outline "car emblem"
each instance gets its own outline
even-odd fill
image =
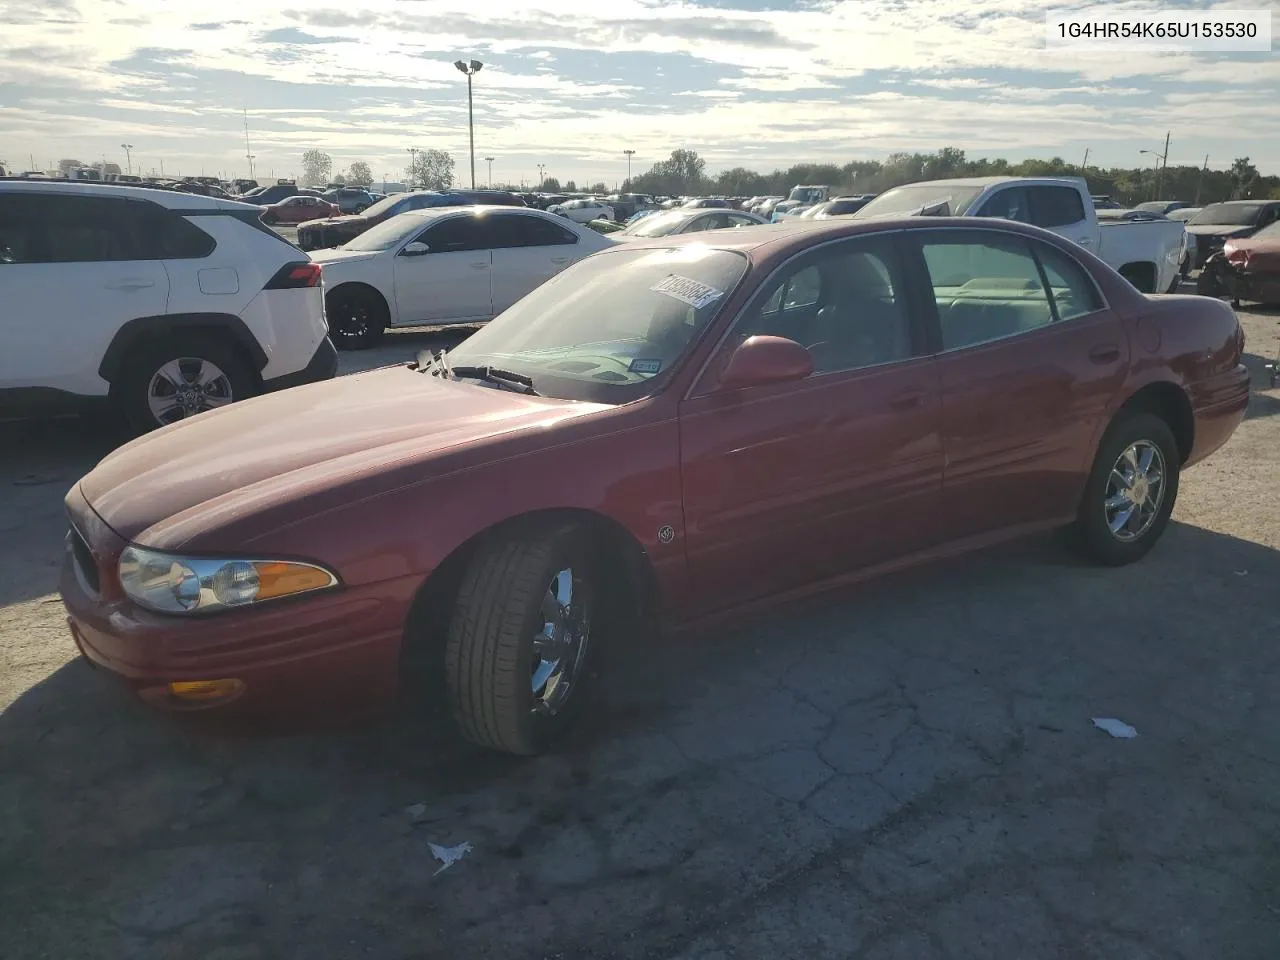
[[[659,542],[663,544],[670,544],[675,538],[675,529],[670,525],[663,525],[658,529],[657,534]]]

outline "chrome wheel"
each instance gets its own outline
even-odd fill
[[[150,379],[147,390],[147,401],[151,413],[158,424],[165,425],[232,402],[234,398],[230,378],[218,365],[200,358],[184,357],[166,362]]]
[[[1120,455],[1113,466],[1108,479],[1104,504],[1104,519],[1112,535],[1119,540],[1126,542],[1134,541],[1146,533],[1158,516],[1165,492],[1165,461],[1160,449],[1155,443],[1147,440],[1138,440],[1128,446]]]
[[[531,667],[531,687],[534,713],[555,715],[566,703],[576,683],[586,653],[590,630],[589,594],[586,584],[569,568],[564,568],[552,577],[541,603],[542,628],[533,637],[533,655]]]

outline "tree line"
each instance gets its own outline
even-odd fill
[[[1008,176],[1084,176],[1093,195],[1109,195],[1126,206],[1153,199],[1174,199],[1202,204],[1233,199],[1280,197],[1280,176],[1261,176],[1248,157],[1236,158],[1228,169],[1209,169],[1191,166],[1168,166],[1158,173],[1152,168],[1082,168],[1059,157],[1012,162],[1002,159],[969,159],[961,148],[945,147],[934,153],[893,153],[883,161],[852,161],[843,165],[804,163],[764,173],[737,166],[712,176],[706,173],[706,162],[693,150],[677,149],[665,160],[654,164],[650,170],[625,182],[622,191],[659,195],[706,195],[743,196],[784,195],[797,184],[829,185],[846,194],[879,193],[901,184],[955,177]]]

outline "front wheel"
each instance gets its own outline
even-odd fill
[[[447,638],[445,658],[448,698],[456,721],[465,739],[492,749],[523,755],[540,753],[569,728],[587,698],[603,598],[586,539],[574,527],[500,539],[481,549],[465,574],[456,599]]]
[[[1122,412],[1102,439],[1080,506],[1076,526],[1081,547],[1094,561],[1115,567],[1133,562],[1145,555],[1162,535],[1174,506],[1179,484],[1181,458],[1172,431],[1164,419],[1150,412]]]
[[[118,382],[112,386],[112,396],[131,430],[143,433],[249,397],[258,392],[255,376],[245,362],[221,340],[201,334],[169,336],[137,350]]]

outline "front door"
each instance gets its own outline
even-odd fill
[[[1066,252],[1046,243],[978,229],[915,232],[936,311],[943,431],[947,462],[942,495],[948,540],[958,540],[1032,523],[1071,518],[1076,508],[1102,419],[1127,372],[1128,338],[1086,272]]]
[[[466,212],[435,219],[412,240],[427,244],[427,253],[410,253],[407,242],[394,259],[394,286],[399,324],[464,322],[489,319],[492,315],[491,255],[483,229],[473,212]]]
[[[814,359],[814,373],[803,381],[727,390],[701,383],[680,408],[687,557],[704,614],[907,555],[936,541],[938,533],[942,461],[939,394],[934,360],[926,352],[907,293],[893,237],[841,241],[800,257],[743,312],[721,350],[731,351],[750,335],[785,336],[809,347]]]

